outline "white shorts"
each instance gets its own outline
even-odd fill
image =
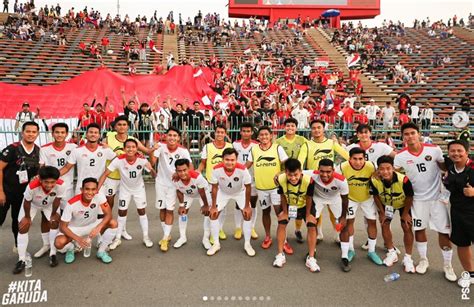
[[[68,226],[71,231],[78,236],[83,237],[88,236],[93,229],[103,221],[100,219],[99,219],[94,222],[88,225],[84,226]],[[57,236],[61,236],[61,235],[65,236],[66,235],[60,232],[59,232]]]
[[[123,188],[120,188],[118,209],[121,210],[128,210],[129,205],[132,199],[132,197],[134,201],[137,209],[143,209],[147,207],[146,192],[144,185],[141,189],[135,191],[131,191],[122,187]]]
[[[251,197],[259,196],[258,195],[257,190],[255,185],[255,181],[253,180],[252,179],[251,190]]]
[[[69,187],[68,187],[64,194],[64,196],[61,201],[60,205],[60,209],[63,210],[66,206],[68,201],[75,196],[74,189],[72,185]]]
[[[185,206],[185,209],[189,209],[193,203],[199,203],[200,207],[204,207],[204,203],[201,197],[199,195],[197,198],[193,198],[188,196],[185,194],[184,193],[183,202]],[[212,199],[210,193],[206,192],[207,199],[208,203],[208,205],[212,205],[211,204]]]
[[[281,201],[281,197],[277,189],[274,189],[270,190],[257,190],[258,201],[262,209],[266,209],[272,206],[272,205],[275,206],[280,205]]]
[[[322,212],[327,205],[335,217],[336,218],[340,218],[342,213],[342,201],[340,197],[330,200],[314,197],[313,196],[313,200],[315,204],[316,208],[316,218],[318,219],[321,215]]]
[[[32,222],[38,212],[43,212],[44,215],[49,222],[52,212],[52,205],[46,206],[43,208],[39,208],[35,206],[31,205],[30,208],[30,217]],[[18,221],[22,221],[21,220],[25,215],[25,213],[23,205],[22,204],[18,217]]]
[[[371,220],[376,220],[377,216],[377,211],[375,203],[372,197],[371,198],[363,202],[356,202],[349,200],[347,216],[347,219],[354,219],[359,206],[360,206],[366,219]]]
[[[155,184],[156,196],[156,202],[155,207],[158,209],[165,209],[171,211],[173,211],[175,207],[176,201],[177,196],[175,187],[169,187],[161,185],[162,184]]]
[[[229,202],[229,201],[234,200],[238,208],[242,210],[245,206],[245,191],[235,194],[228,194],[224,193],[219,190],[218,189],[216,200],[217,208],[219,212],[223,210]]]
[[[414,200],[411,210],[413,221],[414,231],[426,229],[429,223],[430,229],[431,229],[444,234],[450,234],[451,228],[448,211],[448,207],[442,203],[438,200],[426,201]]]
[[[99,191],[107,197],[110,197],[116,195],[119,190],[120,182],[120,180],[113,179],[109,178],[106,178],[103,185]]]

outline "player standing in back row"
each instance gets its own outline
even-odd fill
[[[147,248],[153,247],[153,243],[150,239],[148,233],[148,219],[145,210],[147,205],[146,192],[143,177],[143,170],[150,172],[154,178],[156,174],[152,168],[150,163],[138,153],[138,142],[134,139],[130,139],[124,142],[124,147],[125,153],[119,156],[112,161],[100,178],[99,183],[99,190],[111,173],[117,170],[120,172],[120,186],[118,213],[118,231],[115,239],[109,247],[112,250],[118,247],[121,243],[122,232],[126,224],[127,214],[128,208],[133,197],[139,216],[139,220],[143,235],[143,242]]]
[[[239,154],[237,159],[238,163],[245,165],[251,155],[251,151],[254,146],[258,146],[258,142],[252,140],[253,129],[253,125],[248,122],[243,122],[240,127],[240,133],[241,139],[236,141],[232,144]],[[251,199],[252,215],[251,219],[252,223],[252,239],[257,239],[258,235],[255,230],[255,225],[257,217],[257,211],[256,207],[257,199],[257,191],[255,187],[255,182],[252,167],[249,170],[252,179],[251,192]],[[238,207],[235,207],[234,215],[235,225],[236,228],[234,234],[234,239],[240,240],[242,236],[242,223],[243,219],[241,211]]]
[[[162,144],[159,148],[155,150],[152,159],[152,165],[156,165],[158,159],[158,166],[155,184],[156,196],[156,208],[160,210],[160,218],[163,231],[163,238],[159,242],[161,251],[165,252],[168,251],[168,244],[171,239],[170,236],[174,219],[173,211],[174,211],[176,200],[176,190],[172,178],[175,173],[175,162],[179,159],[186,159],[191,160],[190,154],[188,150],[180,145],[181,132],[177,128],[171,127],[166,131],[166,144]]]
[[[258,138],[260,142],[259,146],[254,146],[251,151],[248,162],[246,163],[247,169],[253,166],[258,199],[259,203],[262,209],[262,220],[265,230],[265,238],[261,245],[263,249],[268,249],[272,245],[271,231],[271,206],[275,207],[275,212],[281,212],[277,207],[280,206],[281,198],[278,192],[277,186],[273,179],[280,173],[282,165],[288,158],[283,148],[279,145],[272,142],[272,131],[268,126],[263,126],[258,131]],[[292,254],[292,250],[288,243],[285,243],[285,254]]]
[[[325,128],[325,123],[322,119],[312,120],[310,125],[311,129],[311,137],[301,149],[299,153],[298,158],[305,170],[317,170],[319,167],[319,162],[323,159],[328,159],[335,162],[336,154],[344,160],[349,160],[349,154],[338,142],[326,137]],[[322,215],[318,219],[317,234],[319,240],[323,240],[322,223]],[[335,218],[330,206],[328,209],[330,213],[331,221],[335,228]],[[295,234],[298,239],[302,240],[302,234],[297,232]],[[339,235],[337,232],[335,239],[337,243],[339,240]],[[320,214],[323,212],[318,212],[316,213]]]
[[[426,229],[429,223],[430,228],[438,232],[439,238],[439,245],[442,251],[444,262],[445,279],[456,282],[457,278],[451,263],[453,253],[449,236],[451,229],[447,206],[443,204],[440,200],[442,181],[441,174],[441,170],[445,170],[444,160],[442,151],[438,146],[430,144],[423,144],[420,139],[419,128],[416,124],[409,122],[401,126],[401,131],[403,139],[407,146],[395,156],[394,165],[396,169],[403,168],[407,176],[412,183],[414,194],[413,204],[411,212],[413,219],[413,227],[415,231],[415,239],[417,249],[420,255],[420,259],[419,263],[416,267],[416,272],[420,274],[425,274],[429,266],[427,255],[427,242]]]
[[[207,143],[203,148],[201,154],[201,161],[198,167],[198,172],[201,173],[204,171],[206,180],[210,183],[212,176],[212,171],[214,167],[218,164],[222,162],[222,155],[223,151],[227,148],[232,148],[232,144],[225,141],[227,136],[227,130],[225,126],[221,125],[217,125],[214,132],[214,141],[211,143]],[[219,237],[222,241],[226,239],[226,235],[223,230],[223,226],[225,219],[226,211],[224,211],[219,213],[219,220],[220,226]],[[211,235],[211,244],[213,240]]]
[[[66,139],[68,136],[69,129],[67,124],[63,123],[57,123],[52,126],[52,136],[54,141],[45,145],[40,148],[40,155],[39,160],[40,166],[53,166],[59,169],[65,166],[71,153],[77,146],[76,144],[67,142]],[[68,200],[74,196],[74,172],[70,172],[59,178],[64,182],[65,192],[60,205],[60,209],[63,210],[66,205]],[[49,223],[46,217],[42,216],[42,221],[41,225],[43,245],[39,251],[33,255],[36,258],[41,258],[51,247],[49,237]]]
[[[285,135],[277,139],[276,139],[275,143],[283,147],[288,157],[288,158],[292,158],[297,159],[299,155],[301,148],[307,143],[307,139],[304,137],[296,134],[298,125],[298,121],[294,118],[287,118],[284,123],[285,131]],[[295,234],[299,243],[303,242],[301,231],[302,223],[303,220],[298,217],[295,221]]]

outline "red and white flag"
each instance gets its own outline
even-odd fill
[[[347,58],[347,64],[348,68],[352,67],[356,65],[357,65],[360,60],[360,55],[357,53],[355,53],[351,55]]]

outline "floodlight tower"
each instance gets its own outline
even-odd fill
[[[117,0],[117,15],[120,15],[120,0]]]

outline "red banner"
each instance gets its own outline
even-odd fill
[[[105,68],[85,72],[71,79],[56,85],[46,86],[24,86],[4,83],[0,82],[0,118],[13,118],[20,111],[23,102],[29,102],[32,110],[40,109],[40,115],[47,117],[76,117],[82,109],[83,102],[91,103],[96,94],[97,100],[103,104],[106,95],[109,99],[109,103],[115,105],[115,111],[119,112],[123,111],[120,89],[125,87],[125,95],[128,100],[136,92],[140,102],[146,102],[151,105],[156,95],[161,94],[160,105],[168,95],[182,103],[184,98],[188,98],[188,103],[192,104],[195,100],[201,102],[203,97],[215,93],[208,84],[211,73],[208,68],[202,68],[195,69],[189,65],[173,67],[170,71],[163,75],[149,75],[127,76],[122,75]],[[200,69],[204,72],[201,74],[195,74]]]

